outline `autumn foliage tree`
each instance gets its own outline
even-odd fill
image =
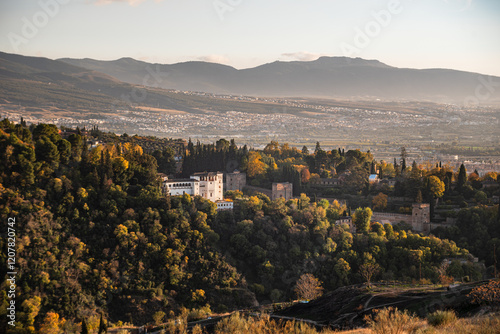
[[[262,160],[261,156],[258,152],[252,151],[250,152],[249,152],[247,168],[247,175],[250,177],[254,177],[258,175],[263,174],[265,171],[267,166],[266,165]]]
[[[62,330],[63,325],[66,321],[64,318],[60,319],[60,317],[58,313],[52,312],[48,312],[50,313],[47,313],[41,326],[39,332],[41,334],[59,334]]]
[[[294,290],[298,299],[311,300],[319,297],[323,294],[323,289],[319,280],[311,274],[307,273],[300,276],[299,280],[296,283]]]
[[[445,184],[436,176],[431,176],[428,178],[429,186],[428,185],[429,189],[431,195],[435,198],[439,198],[443,196],[445,189]]]
[[[372,203],[374,211],[375,210],[383,210],[387,207],[387,203],[388,197],[387,195],[383,193],[380,193],[372,199]]]

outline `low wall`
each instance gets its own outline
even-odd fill
[[[272,197],[272,190],[258,187],[247,185],[246,185],[242,188],[245,190],[249,192],[258,192],[262,193],[266,195],[270,198]]]
[[[371,220],[380,222],[384,220],[390,221],[392,223],[390,224],[395,224],[399,223],[403,221],[408,224],[412,225],[412,215],[404,214],[389,213],[377,212],[373,212],[373,214]]]

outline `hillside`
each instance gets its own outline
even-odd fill
[[[187,328],[192,331],[197,325],[202,333],[219,333],[223,332],[238,333],[245,323],[247,328],[252,328],[248,333],[261,333],[265,327],[269,332],[290,333],[290,329],[296,326],[309,327],[308,333],[381,333],[380,331],[372,331],[367,320],[374,317],[378,323],[383,323],[383,318],[377,319],[377,315],[385,310],[396,309],[400,312],[406,312],[413,317],[413,325],[407,324],[407,329],[414,325],[418,333],[458,333],[477,333],[486,326],[492,326],[486,333],[496,333],[500,330],[498,314],[491,308],[471,302],[471,297],[486,286],[499,283],[495,281],[483,281],[447,287],[431,285],[417,286],[407,286],[387,284],[361,285],[342,287],[310,302],[293,302],[270,304],[221,315],[216,314],[202,320],[188,322]],[[456,315],[446,326],[433,324],[429,320],[429,315],[444,311]],[[382,333],[388,333],[389,327],[398,321],[394,316],[385,324],[386,328]],[[401,321],[397,324],[403,328],[405,322]],[[171,324],[167,322],[166,327],[170,328]],[[161,326],[150,330],[161,329]]]
[[[89,59],[74,59],[64,58],[60,60],[66,63],[105,73],[118,79],[133,84],[140,84],[170,89],[265,96],[276,96],[346,98],[405,100],[426,100],[438,102],[452,102],[463,103],[467,96],[474,96],[476,88],[486,82],[480,80],[481,74],[445,69],[426,69],[422,70],[392,67],[375,60],[366,60],[358,58],[334,57],[322,57],[314,61],[298,61],[288,62],[278,61],[253,68],[238,70],[229,66],[204,62],[189,62],[173,64],[153,64],[128,58],[111,61],[101,61]],[[500,91],[495,91],[488,99],[488,103],[500,102]],[[491,77],[492,82],[497,82],[500,78]]]
[[[469,316],[478,311],[480,307],[472,305],[467,298],[472,289],[486,282],[477,282],[466,284],[462,284],[453,288],[434,286],[420,286],[406,287],[387,284],[376,284],[369,288],[365,285],[342,287],[308,303],[299,303],[272,314],[277,316],[311,320],[318,324],[329,326],[333,328],[352,328],[365,325],[364,317],[373,313],[374,310],[381,309],[385,307],[396,307],[401,310],[405,309],[422,318],[438,309],[451,309],[461,316]]]
[[[466,248],[460,248],[452,241],[414,233],[398,225],[370,223],[371,209],[359,207],[354,211],[355,232],[346,224],[338,225],[337,220],[349,210],[346,205],[324,199],[317,201],[301,192],[301,174],[289,164],[311,164],[320,154],[315,155],[292,148],[280,150],[265,149],[269,156],[222,139],[213,145],[189,142],[182,170],[187,176],[197,171],[224,170],[233,165],[249,175],[249,184],[267,186],[276,180],[293,182],[296,198],[272,200],[262,193],[227,192],[226,197],[234,200],[234,210],[217,212],[216,204],[198,195],[169,196],[164,194],[157,172],[172,174],[176,168],[173,142],[125,135],[103,134],[98,130],[60,132],[56,125],[42,124],[28,126],[23,120],[19,125],[3,119],[0,124],[0,220],[12,222],[16,235],[16,305],[21,305],[18,320],[26,328],[40,328],[56,316],[67,320],[64,330],[82,332],[78,329],[82,318],[95,322],[101,312],[113,323],[152,324],[158,313],[171,319],[183,315],[191,319],[200,319],[214,312],[224,313],[297,298],[295,288],[304,277],[315,276],[327,294],[324,298],[274,315],[311,320],[324,323],[337,319],[354,324],[371,308],[392,305],[403,307],[432,305],[435,300],[458,303],[466,292],[462,286],[451,293],[431,285],[451,281],[477,281],[490,276],[492,260],[478,251],[485,264],[475,263]],[[474,228],[488,234],[475,238],[488,246],[498,236],[497,207],[473,208],[476,219]],[[338,172],[347,166],[364,179],[373,160],[372,154],[354,150],[340,153],[333,151]],[[428,283],[425,293],[415,288],[411,291],[366,289],[351,286],[368,280]],[[359,192],[364,186],[355,176],[346,180],[346,191]],[[84,135],[99,136],[105,143],[90,149]],[[422,188],[423,198],[430,198],[422,184],[413,183],[415,189]],[[4,291],[0,296],[0,306],[10,302]],[[8,247],[6,238],[0,240],[0,247]],[[0,259],[7,263],[7,253],[1,253]],[[258,175],[253,175],[258,164],[262,167]],[[467,209],[457,214],[460,221]],[[324,166],[329,158],[324,151]],[[0,288],[7,291],[6,282]]]
[[[150,111],[154,108],[153,112],[165,114],[174,112],[187,113],[223,112],[234,110],[256,113],[270,113],[278,107],[275,102],[230,100],[206,95],[182,94],[155,87],[145,87],[149,80],[132,84],[121,81],[97,70],[91,70],[76,66],[70,65],[60,61],[37,57],[28,57],[0,52],[0,103],[8,105],[15,105],[38,108],[39,115],[46,117],[52,115],[60,117],[70,117],[79,118],[92,117],[101,118],[103,114],[113,115],[120,114],[119,110],[134,109]],[[118,65],[123,66],[125,72],[133,75],[133,64],[140,63],[129,59],[119,60]],[[291,107],[286,110],[291,113],[301,112],[304,108]]]

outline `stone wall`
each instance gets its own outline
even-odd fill
[[[399,223],[403,221],[408,224],[412,224],[412,215],[403,214],[389,213],[377,212],[373,212],[372,218],[371,219],[372,221],[376,221],[382,223],[382,221],[390,221],[392,225]]]

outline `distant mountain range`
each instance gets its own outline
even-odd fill
[[[488,77],[475,73],[445,69],[426,69],[422,70],[392,67],[375,60],[366,60],[358,58],[334,57],[322,57],[314,61],[300,61],[284,62],[278,61],[253,68],[239,70],[229,66],[205,62],[186,62],[169,65],[161,64],[153,64],[128,58],[111,61],[103,61],[88,59],[58,59],[62,62],[95,71],[101,72],[127,83],[152,86],[170,89],[262,96],[347,98],[403,100],[427,100],[437,102],[448,102],[463,103],[467,97],[474,97],[478,86],[484,85],[487,80],[479,80]],[[479,101],[491,103],[500,101],[500,86],[489,97]],[[500,77],[490,77],[495,82],[500,83]],[[488,87],[483,87],[481,93],[489,92]]]
[[[169,65],[153,64],[128,58],[111,61],[101,61],[89,59],[64,59],[54,60],[38,57],[30,57],[0,52],[0,101],[23,104],[56,104],[89,108],[115,108],[117,103],[127,105],[128,98],[132,103],[192,112],[203,110],[219,110],[215,102],[194,97],[181,97],[164,89],[208,92],[208,93],[282,97],[311,97],[370,100],[417,100],[460,104],[479,93],[477,101],[487,104],[500,103],[500,86],[486,87],[488,82],[500,83],[500,77],[489,77],[474,73],[443,69],[420,70],[395,68],[374,60],[364,60],[359,58],[323,57],[313,61],[275,62],[252,68],[239,70],[229,66],[205,62],[188,62]],[[145,90],[148,94],[138,94],[138,89]],[[227,108],[234,107],[223,104]]]
[[[64,109],[101,112],[113,112],[117,109],[126,108],[132,105],[153,106],[174,110],[190,112],[199,112],[192,107],[197,102],[192,99],[176,98],[175,94],[170,94],[164,90],[142,87],[123,82],[104,73],[68,64],[64,62],[40,57],[30,57],[0,52],[0,103],[12,103],[27,106],[39,107],[48,105]],[[193,107],[202,107],[204,104],[200,104]]]

